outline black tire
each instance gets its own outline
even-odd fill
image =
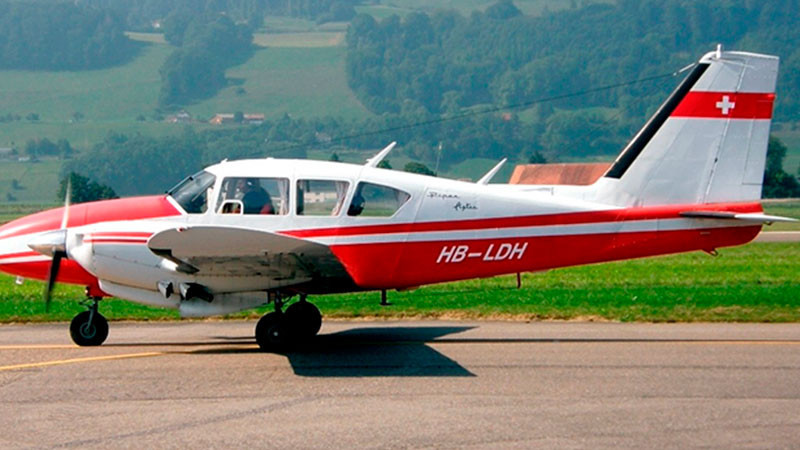
[[[105,341],[108,335],[109,329],[108,321],[100,314],[96,312],[93,315],[91,324],[89,320],[92,315],[91,311],[84,311],[75,316],[72,321],[70,327],[70,334],[74,343],[80,346],[99,346]]]
[[[289,306],[286,311],[286,318],[288,326],[293,335],[300,339],[305,340],[312,338],[319,332],[322,322],[322,316],[319,309],[313,304],[306,301],[299,301]]]
[[[274,312],[264,315],[258,322],[255,329],[255,338],[261,350],[266,351],[275,351],[283,349],[287,341],[287,336],[285,322],[285,318],[283,314],[278,312]]]

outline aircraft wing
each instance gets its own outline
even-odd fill
[[[316,278],[347,277],[346,270],[327,246],[309,241],[264,231],[244,228],[217,226],[193,226],[165,230],[152,235],[147,244],[152,252],[177,264],[176,270],[186,273],[207,276],[267,277],[276,280],[290,280],[305,281]]]

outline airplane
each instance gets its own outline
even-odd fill
[[[108,321],[97,311],[100,300],[112,296],[148,305],[177,309],[183,318],[222,315],[270,304],[275,308],[256,323],[255,338],[262,350],[275,350],[315,336],[321,328],[322,313],[306,298],[311,295],[373,290],[402,290],[435,283],[698,250],[715,253],[718,248],[745,244],[755,238],[764,224],[791,219],[764,214],[760,201],[779,59],[769,55],[724,51],[719,47],[697,61],[680,84],[628,144],[601,178],[589,186],[488,184],[500,164],[475,183],[400,172],[376,167],[394,146],[394,142],[363,165],[309,160],[257,159],[220,162],[185,179],[166,194],[68,205],[20,218],[0,227],[0,270],[21,277],[46,281],[45,302],[56,282],[85,285],[88,309],[73,318],[69,333],[78,346],[102,345],[108,334]]]

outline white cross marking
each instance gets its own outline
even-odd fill
[[[726,95],[722,97],[722,101],[716,103],[717,108],[721,109],[723,115],[728,115],[729,111],[735,108],[735,102],[730,102],[730,97]]]

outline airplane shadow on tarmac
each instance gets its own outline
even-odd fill
[[[464,332],[474,327],[464,326],[450,326],[448,327],[390,327],[358,328],[330,334],[318,335],[313,341],[279,353],[287,357],[295,373],[300,376],[311,377],[474,377],[475,375],[456,362],[427,345],[442,336]],[[191,353],[230,353],[235,352],[258,353],[254,348],[246,350],[217,348],[209,350],[199,350]],[[221,338],[238,341],[238,338]]]
[[[473,327],[454,327],[400,327],[360,328],[319,336],[311,344],[285,353],[295,373],[300,376],[317,377],[377,377],[381,376],[430,377],[470,377],[475,375],[453,360],[425,344],[443,336],[466,331]]]

